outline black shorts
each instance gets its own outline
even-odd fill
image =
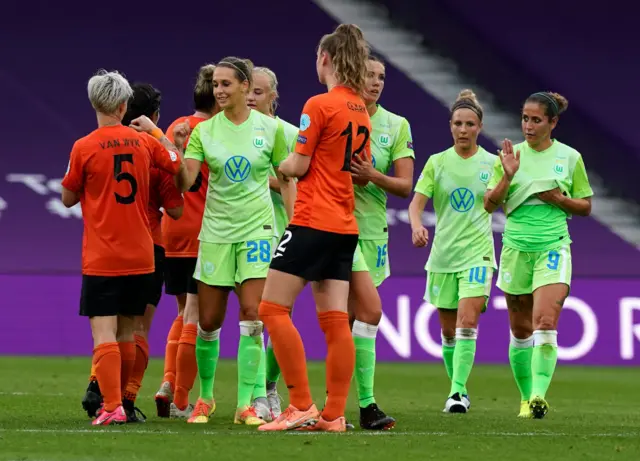
[[[198,294],[197,282],[193,277],[195,270],[197,258],[186,257],[167,257],[165,260],[165,290],[166,294],[178,296],[187,293],[194,294]]]
[[[298,276],[308,281],[335,280],[349,281],[351,275],[354,255],[358,241],[358,234],[340,234],[299,226],[289,225],[285,231],[274,253],[270,267],[272,269]]]
[[[154,282],[154,273],[138,275],[112,276],[99,276],[83,275],[81,292],[80,315],[89,317],[122,315],[127,316],[140,316],[144,315],[149,298],[149,294]]]
[[[164,280],[165,260],[165,249],[158,245],[154,245],[154,263],[155,265],[154,280],[147,303],[157,307],[161,299]]]

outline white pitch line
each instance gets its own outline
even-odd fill
[[[34,396],[55,397],[64,396],[70,394],[60,393],[43,393],[23,392],[0,392],[0,396]]]
[[[425,431],[413,432],[391,430],[380,432],[351,431],[340,435],[347,436],[366,436],[383,437],[406,436],[432,436],[436,437],[453,436],[511,437],[572,437],[585,438],[589,437],[612,438],[639,438],[640,433],[589,433],[577,434],[561,432],[556,433],[550,432],[469,432],[462,433],[458,432]],[[40,433],[63,434],[103,434],[124,433],[165,436],[170,435],[177,435],[181,436],[192,435],[244,436],[265,436],[266,434],[256,431],[210,430],[187,432],[183,431],[161,430],[156,431],[143,429],[129,430],[110,428],[95,428],[93,429],[0,429],[0,432],[11,433]],[[332,434],[321,432],[292,432],[285,433],[290,436],[323,436]]]

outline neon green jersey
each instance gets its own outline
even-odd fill
[[[473,156],[465,159],[459,156],[452,146],[446,151],[430,156],[415,186],[415,191],[433,199],[433,203],[436,216],[436,228],[430,255],[425,268],[429,271],[439,273],[461,272],[475,267],[488,266],[496,267],[491,215],[485,211],[483,201],[491,175],[496,155],[491,154],[481,147]]]
[[[285,206],[281,194],[277,193],[272,190],[270,192],[274,207],[275,217],[275,227],[277,236],[280,237],[284,232],[289,220],[287,215]],[[283,126],[287,144],[288,152],[293,152],[297,140],[298,132],[298,127],[287,122],[277,117],[276,118]],[[275,170],[272,167],[271,176],[276,177]]]
[[[274,223],[274,210],[269,190],[268,179],[273,166],[277,166],[289,155],[283,126],[277,120],[252,110],[247,120],[240,125],[235,125],[221,112],[210,119],[197,125],[191,134],[184,158],[206,162],[210,171],[208,188],[202,227],[198,240],[211,243],[234,243],[275,236]]]
[[[410,126],[406,119],[390,112],[378,104],[378,109],[371,118],[372,130],[370,135],[373,165],[376,170],[384,174],[388,173],[394,161],[407,157],[414,158],[413,143]],[[387,223],[387,193],[372,182],[363,187],[354,185],[355,197],[355,215],[358,224],[360,239],[365,240],[374,240],[388,238]]]
[[[554,139],[552,146],[544,151],[538,152],[529,147],[528,143],[524,142],[514,146],[514,153],[520,150],[520,166],[510,185],[505,202],[507,219],[503,236],[503,245],[521,251],[534,252],[551,250],[571,242],[567,224],[568,214],[560,208],[542,201],[536,197],[536,192],[558,187],[570,198],[585,198],[593,195],[582,157],[576,150]],[[488,188],[495,188],[505,173],[498,157],[495,163],[493,176]]]

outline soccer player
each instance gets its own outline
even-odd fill
[[[200,231],[205,204],[209,174],[208,166],[204,162],[194,183],[184,195],[184,210],[182,218],[177,221],[163,219],[162,231],[166,250],[165,273],[165,289],[167,294],[176,296],[178,313],[169,331],[166,343],[163,381],[155,397],[158,416],[184,419],[190,417],[194,405],[189,404],[189,393],[193,386],[197,374],[196,347],[198,312],[197,282],[193,277],[195,270],[198,251],[198,235]],[[219,111],[213,93],[213,73],[216,66],[209,64],[200,68],[193,92],[195,111],[192,115],[176,119],[167,130],[168,139],[173,140],[173,133],[175,128],[187,121],[191,131],[201,122],[209,119]],[[184,149],[184,145],[178,145],[178,149]],[[183,142],[188,143],[188,135]]]
[[[240,301],[240,341],[238,353],[238,401],[234,422],[238,424],[259,425],[266,422],[257,416],[251,402],[261,357],[263,324],[258,319],[258,308],[271,257],[271,248],[275,237],[273,208],[268,187],[271,166],[277,166],[288,154],[283,127],[277,120],[250,109],[246,103],[246,96],[252,84],[252,65],[243,59],[228,56],[217,64],[214,73],[214,95],[222,111],[212,118],[197,125],[191,134],[185,155],[190,181],[194,181],[205,161],[209,167],[209,185],[202,227],[195,277],[198,281],[199,319],[196,354],[200,384],[200,395],[188,423],[206,423],[215,409],[213,386],[220,348],[220,331],[224,320],[229,292],[235,289]],[[293,200],[291,187],[281,177],[281,187],[285,205],[292,210]]]
[[[330,91],[309,99],[304,107],[295,151],[280,166],[280,171],[286,178],[299,178],[297,199],[293,218],[275,251],[260,305],[260,315],[272,340],[275,354],[289,391],[290,405],[275,421],[259,426],[258,430],[271,431],[301,429],[340,432],[347,430],[344,413],[355,362],[355,350],[349,324],[348,307],[349,282],[354,253],[358,239],[358,228],[354,213],[353,181],[350,172],[353,156],[370,156],[370,141],[371,123],[361,94],[364,89],[368,46],[358,26],[341,24],[334,32],[323,37],[318,47],[316,65],[319,80]],[[312,288],[321,328],[324,332],[328,348],[326,377],[327,393],[326,405],[321,415],[313,403],[309,388],[304,349],[301,338],[290,317],[291,306],[308,281],[312,281]]]
[[[374,397],[374,382],[376,355],[375,346],[378,327],[382,314],[382,304],[377,289],[390,274],[388,255],[388,230],[386,214],[387,192],[405,198],[410,195],[413,184],[414,153],[410,126],[406,119],[390,112],[377,103],[383,91],[385,82],[385,64],[378,58],[370,54],[367,64],[367,74],[364,98],[371,119],[372,129],[371,137],[372,161],[360,156],[355,157],[351,171],[357,179],[369,183],[365,186],[355,186],[355,210],[359,231],[359,241],[355,252],[351,279],[349,301],[349,312],[353,322],[352,331],[356,352],[355,373],[360,412],[360,425],[363,429],[384,430],[392,428],[395,424],[395,419],[385,414],[378,406]],[[393,164],[394,176],[387,175]]]
[[[254,67],[253,72],[253,85],[247,96],[247,103],[250,108],[277,119],[283,124],[284,132],[289,152],[293,152],[297,141],[298,128],[274,115],[278,105],[278,82],[276,74],[270,69],[266,67]],[[266,350],[261,360],[255,388],[253,405],[258,415],[266,420],[276,419],[281,413],[281,400],[276,388],[280,375],[280,369],[274,354],[272,344],[269,339]],[[272,168],[269,184],[275,215],[275,226],[277,241],[281,238],[289,221],[281,194],[279,183],[274,169]]]
[[[502,152],[495,164],[494,173],[489,183],[489,190],[484,198],[485,209],[490,213],[502,205],[507,217],[497,285],[505,294],[510,317],[511,337],[509,357],[515,379],[521,394],[520,418],[543,418],[550,407],[545,399],[557,363],[557,326],[561,310],[570,288],[572,265],[567,220],[571,215],[586,216],[590,215],[592,191],[581,155],[574,149],[550,137],[561,115],[567,108],[569,102],[558,93],[538,92],[528,97],[523,106],[521,124],[525,141],[515,146],[507,139],[503,140]]]
[[[128,422],[144,422],[145,416],[134,404],[148,363],[148,334],[155,311],[161,297],[164,265],[164,251],[160,226],[162,215],[160,208],[164,208],[171,219],[178,219],[182,213],[183,199],[176,187],[172,176],[153,166],[150,173],[150,187],[148,217],[154,244],[154,282],[144,316],[136,318],[135,344],[124,344],[126,352],[135,351],[135,361],[132,373],[123,396],[123,406],[127,415]],[[160,114],[161,93],[149,83],[133,83],[132,87],[133,95],[128,104],[127,111],[122,121],[123,126],[127,126],[135,119],[143,115],[149,117],[154,124],[158,122]],[[92,370],[89,385],[82,403],[89,416],[93,418],[103,402],[93,368]]]
[[[121,124],[133,91],[125,78],[116,72],[100,71],[88,81],[88,97],[97,114],[98,128],[75,143],[72,150],[68,168],[62,183],[62,202],[67,208],[81,202],[84,223],[82,267],[83,276],[80,305],[80,315],[89,317],[94,341],[93,365],[104,403],[92,425],[122,424],[128,420],[122,405],[122,396],[133,370],[135,360],[134,317],[144,315],[153,284],[154,262],[153,241],[147,218],[150,169],[153,165],[177,177],[181,188],[186,183],[187,177],[181,158],[176,152],[167,150],[155,137],[170,145],[160,130],[153,131],[154,137],[143,134]],[[139,126],[148,126],[146,117],[134,122]]]
[[[433,245],[426,265],[427,275],[425,299],[438,309],[441,328],[443,360],[452,385],[443,411],[454,413],[466,413],[470,406],[466,384],[474,363],[479,316],[486,308],[490,291],[493,272],[496,267],[491,217],[483,208],[483,200],[496,158],[476,143],[482,127],[483,111],[472,90],[463,90],[451,108],[450,127],[454,142],[452,147],[429,158],[418,180],[409,210],[413,244],[417,247],[427,246],[429,236],[421,218],[429,198],[433,198],[437,221]]]

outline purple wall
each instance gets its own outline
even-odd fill
[[[4,322],[0,323],[0,354],[37,355],[91,355],[92,343],[88,320],[77,315],[81,280],[79,276],[0,276],[0,288],[7,306],[14,306],[5,312]],[[640,365],[640,281],[579,279],[574,282],[559,324],[559,356],[562,361],[593,365]],[[394,277],[384,283],[380,289],[385,316],[381,322],[377,352],[381,361],[438,361],[440,339],[437,316],[431,306],[422,301],[425,281],[422,277]],[[477,362],[504,363],[508,361],[509,328],[505,301],[499,290],[494,288],[488,310],[480,319]],[[326,352],[323,335],[318,326],[313,302],[308,288],[296,304],[294,320],[301,332],[309,359],[323,359]],[[176,313],[173,297],[164,296],[159,306],[150,339],[150,351],[153,356],[163,356],[167,332]],[[227,319],[222,330],[222,357],[232,358],[236,357],[238,340],[237,312],[239,308],[235,296],[231,296]],[[28,326],[29,335],[21,328],[16,325]]]

